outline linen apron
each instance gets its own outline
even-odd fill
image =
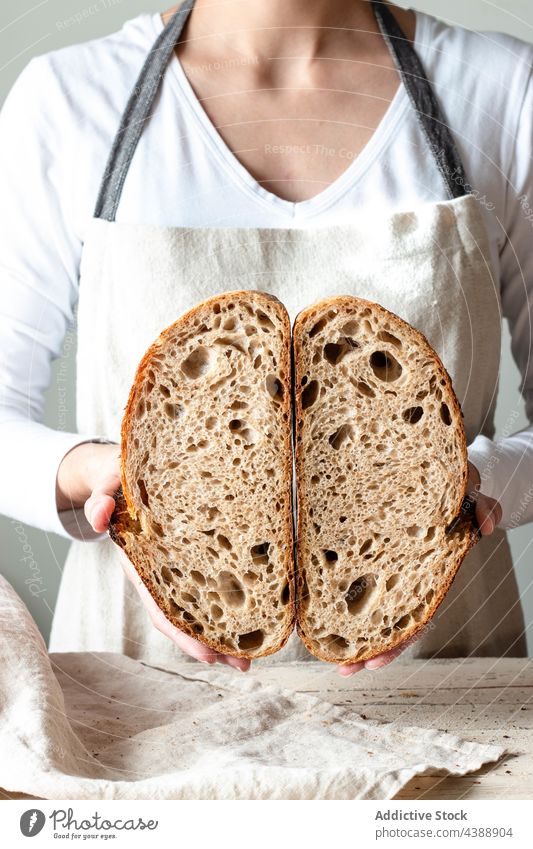
[[[115,215],[131,159],[151,109],[156,107],[157,88],[195,0],[186,0],[168,23],[151,49],[129,101],[111,151],[82,254],[78,307],[77,422],[80,432],[97,432],[118,443],[122,416],[136,368],[146,349],[163,329],[200,301],[223,291],[255,288],[274,294],[285,304],[291,317],[318,298],[347,293],[381,303],[423,332],[447,368],[463,410],[468,445],[479,432],[492,439],[500,355],[501,309],[498,282],[491,269],[489,244],[478,203],[471,193],[454,141],[417,55],[388,9],[375,2],[374,10],[383,35],[395,61],[450,199],[397,213],[356,214],[344,225],[309,229],[156,227],[115,223]],[[73,541],[65,564],[50,640],[50,651],[117,651],[167,670],[189,658],[154,628],[117,559],[118,550],[108,537],[92,543]],[[446,597],[422,635],[406,649],[401,658],[526,655],[523,617],[506,533],[499,529],[481,540],[466,557]],[[290,660],[314,660],[294,632],[281,652],[255,662],[272,664]]]

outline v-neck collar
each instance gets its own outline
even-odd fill
[[[205,141],[218,161],[238,186],[256,201],[290,218],[306,218],[323,211],[360,180],[379,156],[383,153],[411,106],[405,87],[401,81],[384,115],[367,143],[359,154],[337,178],[324,189],[309,199],[294,202],[282,198],[264,188],[252,175],[232,152],[202,106],[187,77],[178,56],[174,50],[167,68],[169,81],[176,87],[187,105]],[[413,44],[419,53],[424,42],[423,33],[426,16],[415,11],[416,23]],[[156,38],[165,27],[159,12],[150,16]]]

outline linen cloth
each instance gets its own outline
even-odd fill
[[[186,667],[187,673],[170,673],[114,653],[69,653],[48,655],[42,638],[25,605],[4,578],[0,577],[0,786],[9,791],[56,799],[391,799],[412,777],[430,769],[443,769],[459,776],[496,760],[509,751],[501,747],[467,741],[440,731],[365,720],[351,708],[339,707],[307,695],[260,683],[252,674],[198,664]]]

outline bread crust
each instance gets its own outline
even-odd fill
[[[293,327],[293,392],[295,434],[302,416],[301,383],[303,375],[301,345],[306,323],[320,317],[324,312],[333,308],[367,307],[387,319],[390,323],[409,335],[434,363],[436,370],[445,383],[460,425],[457,429],[463,462],[462,484],[455,494],[455,517],[448,526],[462,543],[454,563],[450,578],[442,584],[429,605],[425,617],[395,635],[393,630],[390,637],[354,657],[340,658],[314,646],[303,629],[304,611],[302,605],[302,596],[304,592],[303,576],[310,565],[303,563],[302,547],[297,545],[296,558],[297,587],[296,592],[296,626],[299,637],[311,653],[318,658],[327,662],[345,665],[365,661],[389,651],[411,639],[426,626],[446,596],[465,556],[481,537],[475,519],[475,510],[471,509],[472,502],[467,498],[468,462],[467,445],[463,422],[463,414],[453,388],[451,379],[442,362],[422,332],[413,327],[398,316],[376,303],[349,295],[342,295],[321,300],[303,310],[296,316]],[[297,523],[297,540],[303,536],[301,504],[305,502],[301,476],[298,471],[302,462],[302,444],[295,439],[294,443],[296,471]]]
[[[296,610],[293,544],[294,537],[292,499],[292,431],[290,321],[284,305],[273,295],[259,291],[236,290],[222,293],[198,304],[162,331],[159,336],[148,349],[139,363],[129,395],[121,425],[121,486],[115,497],[116,506],[109,523],[108,532],[111,539],[127,553],[126,532],[140,533],[140,528],[132,494],[128,486],[126,473],[128,462],[128,437],[143,380],[153,357],[162,351],[170,335],[179,327],[186,328],[200,311],[243,297],[257,306],[275,308],[285,329],[286,344],[282,347],[282,359],[280,366],[287,376],[287,386],[281,404],[282,412],[287,414],[286,424],[284,429],[282,465],[284,483],[282,493],[284,505],[284,563],[290,594],[286,607],[288,613],[287,624],[277,644],[268,648],[250,653],[244,650],[234,649],[208,637],[194,632],[187,622],[178,619],[167,609],[162,609],[160,595],[142,561],[132,562],[144,584],[169,621],[179,630],[217,652],[243,658],[257,658],[270,655],[280,650],[286,643],[295,626]]]

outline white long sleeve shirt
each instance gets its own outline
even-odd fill
[[[147,53],[163,26],[159,14],[143,14],[127,22],[119,31],[104,38],[58,50],[31,60],[11,89],[0,115],[0,513],[68,538],[96,539],[80,510],[57,513],[55,497],[56,474],[63,456],[79,442],[106,435],[57,432],[42,424],[45,390],[50,380],[51,361],[58,356],[77,303],[80,258],[87,224],[91,219],[106,160],[124,108]],[[344,223],[351,210],[378,206],[389,211],[411,208],[421,202],[445,200],[445,189],[402,86],[368,145],[335,182],[310,200],[294,203],[278,198],[256,182],[224,143],[196,97],[179,61],[174,55],[164,77],[153,115],[145,128],[129,170],[116,221],[180,227],[310,227]],[[533,289],[533,118],[532,47],[512,37],[451,27],[418,12],[415,46],[444,109],[486,221],[494,267],[500,280],[503,312],[509,323],[513,356],[521,372],[527,416],[533,423],[533,363],[530,358],[531,336],[530,301]],[[481,472],[484,492],[502,501],[504,528],[533,521],[533,426],[493,442],[480,434],[469,447],[469,458]]]

